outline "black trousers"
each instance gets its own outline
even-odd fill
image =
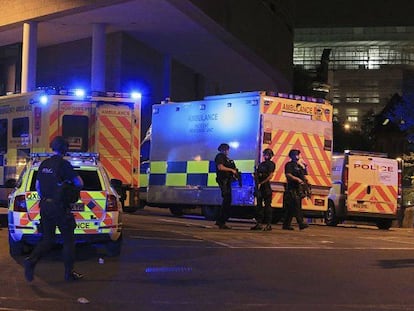
[[[295,189],[291,189],[284,192],[284,196],[283,201],[285,212],[283,226],[285,228],[290,227],[293,217],[296,217],[296,220],[299,226],[300,226],[304,225],[302,207],[302,200],[298,193],[299,192]]]
[[[270,184],[269,184],[264,183],[258,190],[258,195],[256,199],[257,200],[256,213],[256,219],[257,223],[262,224],[268,224],[270,225],[272,221],[272,209],[271,205],[272,197],[272,192]]]
[[[29,259],[35,262],[39,260],[42,256],[50,250],[56,242],[56,238],[55,231],[57,226],[63,239],[63,252],[62,252],[65,269],[65,271],[69,271],[73,270],[75,254],[75,246],[74,231],[76,224],[74,217],[70,211],[69,207],[65,208],[63,207],[62,203],[57,203],[50,200],[42,200],[40,203],[41,225],[42,237],[40,242],[36,246],[31,254],[30,253]]]
[[[222,180],[217,180],[218,183],[221,191],[222,199],[222,205],[221,205],[217,214],[216,223],[219,225],[223,225],[229,219],[230,215],[231,205],[232,199],[232,195],[231,180],[229,179],[226,179]]]

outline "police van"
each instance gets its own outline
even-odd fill
[[[71,204],[71,209],[76,221],[75,236],[77,243],[103,243],[106,248],[108,255],[115,256],[120,254],[122,239],[122,209],[118,194],[112,185],[117,180],[110,180],[96,153],[67,153],[65,159],[69,161],[83,180],[84,186],[80,193],[80,199],[75,203]],[[8,212],[9,246],[11,256],[21,255],[38,242],[41,236],[40,229],[40,199],[35,187],[36,178],[41,161],[52,155],[51,153],[32,153],[30,159],[20,175],[14,190],[9,196]],[[56,229],[57,237],[57,242],[61,242],[58,229]]]
[[[402,202],[402,160],[389,158],[386,154],[360,151],[346,151],[342,154],[334,154],[332,158],[332,187],[330,190],[328,202],[328,208],[325,218],[326,225],[334,226],[347,219],[374,222],[379,229],[390,229],[393,220],[397,219],[397,214]]]

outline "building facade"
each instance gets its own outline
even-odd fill
[[[407,26],[403,27],[390,26],[388,27],[353,27],[331,28],[299,28],[295,30],[294,54],[293,59],[295,68],[306,72],[315,77],[321,62],[321,57],[325,49],[330,51],[327,76],[328,91],[327,98],[331,100],[334,106],[334,117],[347,129],[359,130],[365,116],[376,114],[380,112],[395,93],[402,94],[414,91],[413,75],[414,69],[414,27]]]

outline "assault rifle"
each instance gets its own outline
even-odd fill
[[[307,180],[304,180],[304,183],[299,184],[298,191],[298,193],[301,199],[306,198],[304,197],[311,198],[312,192],[312,188],[310,184],[309,184]]]
[[[242,174],[236,167],[236,174],[233,175],[233,180],[238,181],[239,187],[242,187]]]

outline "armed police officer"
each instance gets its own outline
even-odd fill
[[[64,279],[68,281],[80,279],[84,276],[74,270],[75,246],[74,235],[74,231],[76,224],[74,217],[70,209],[70,204],[65,196],[62,185],[66,182],[71,183],[80,190],[83,186],[83,181],[68,161],[63,158],[68,149],[68,142],[61,136],[57,136],[51,142],[50,146],[54,153],[53,156],[43,161],[39,167],[36,182],[36,189],[40,197],[40,209],[42,238],[33,251],[25,260],[24,264],[25,268],[25,279],[30,282],[34,279],[34,272],[35,266],[40,258],[51,249],[55,242],[55,231],[57,226],[63,239]]]
[[[220,188],[222,197],[222,204],[218,212],[216,220],[216,225],[221,229],[231,229],[231,227],[227,226],[226,222],[230,216],[230,211],[232,199],[232,181],[238,176],[238,172],[235,165],[234,161],[228,157],[230,149],[230,146],[226,143],[221,143],[218,148],[219,153],[215,156],[216,172],[217,177],[216,180]]]
[[[264,161],[259,164],[255,171],[256,195],[257,204],[256,209],[256,225],[251,228],[251,230],[256,230],[271,231],[272,213],[271,203],[272,199],[272,191],[270,181],[273,177],[275,169],[275,163],[271,160],[274,154],[271,148],[266,148],[263,152],[263,157]]]
[[[285,215],[283,225],[283,230],[295,230],[291,225],[293,216],[295,216],[300,230],[303,230],[309,226],[305,223],[304,224],[302,209],[302,202],[303,196],[301,195],[299,187],[307,181],[305,175],[307,175],[307,166],[300,158],[300,150],[294,149],[290,150],[288,155],[291,160],[285,164],[285,174],[287,181],[287,185],[283,201],[284,201]]]

